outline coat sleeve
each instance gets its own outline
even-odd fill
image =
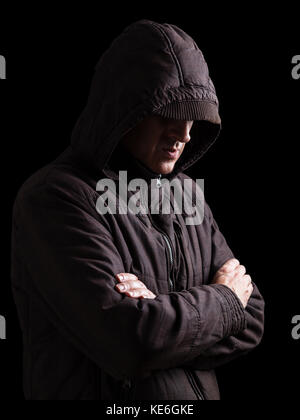
[[[259,344],[262,338],[264,330],[264,300],[255,283],[253,282],[254,289],[245,309],[246,324],[246,328],[239,332],[223,339],[202,351],[200,355],[196,357],[193,361],[187,363],[187,365],[196,369],[213,369],[229,362],[240,356],[245,355]],[[212,280],[216,272],[229,258],[233,258],[234,256],[212,215],[211,209],[207,206],[207,211],[209,215],[211,222],[212,252],[212,256],[210,278]]]
[[[214,369],[227,363],[241,356],[245,355],[259,344],[263,334],[264,306],[263,299],[256,285],[254,283],[254,289],[250,299],[246,308],[246,316],[247,328],[238,334],[226,338],[206,349],[192,361],[187,363],[186,365],[195,369],[205,370]]]
[[[22,258],[31,279],[31,290],[42,303],[46,315],[62,335],[106,372],[119,379],[146,376],[153,370],[175,367],[192,360],[197,356],[227,337],[237,334],[245,328],[245,313],[234,294],[222,287],[216,288],[209,286],[195,287],[191,290],[159,295],[156,299],[135,300],[119,293],[115,290],[115,274],[124,271],[124,265],[119,254],[116,240],[95,210],[80,191],[44,184],[38,189],[27,191],[17,199],[14,208],[14,223],[19,225]]]

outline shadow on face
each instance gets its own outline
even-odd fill
[[[132,155],[155,173],[162,174],[168,174],[172,172],[177,161],[183,152],[185,145],[191,140],[190,131],[193,125],[193,121],[178,120],[165,118],[155,115],[148,116],[128,133],[122,138],[121,142]]]

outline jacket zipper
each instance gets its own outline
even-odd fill
[[[184,369],[184,371],[196,396],[198,400],[205,400],[204,396],[201,390],[199,382],[197,377],[192,370]]]
[[[174,260],[172,247],[169,239],[167,234],[166,234],[155,225],[149,213],[149,218],[153,227],[161,233],[167,245],[168,253],[170,260],[170,270],[168,270],[169,286],[170,291],[174,291],[174,285],[170,275],[173,265]],[[126,378],[123,382],[122,387],[125,392],[125,400],[128,401],[130,396],[130,394],[132,387],[132,382],[130,378]],[[157,179],[157,187],[160,188],[161,186],[161,175],[159,175]],[[168,261],[168,265],[169,267],[169,263]]]
[[[168,275],[169,281],[169,287],[171,292],[175,290],[174,284],[171,277],[171,273],[173,266],[174,259],[173,254],[173,253],[170,241],[168,238],[168,236],[163,233],[162,234],[162,235],[164,239],[167,246],[168,251],[170,260],[170,270]]]
[[[130,399],[130,395],[132,386],[132,382],[130,378],[125,378],[127,379],[124,379],[122,384],[123,394],[123,398],[121,398],[125,401],[129,401]]]
[[[167,246],[168,254],[167,252],[168,258],[168,277],[169,289],[171,292],[176,290],[175,289],[174,284],[171,277],[171,273],[173,266],[174,259],[174,255],[171,243],[171,241],[166,233],[165,233],[155,225],[149,212],[149,218],[152,225],[155,229],[161,233],[164,240]]]
[[[149,218],[152,225],[155,229],[161,233],[164,240],[167,246],[168,254],[168,277],[169,291],[175,291],[175,288],[174,283],[171,277],[172,268],[173,268],[174,259],[174,255],[171,243],[169,236],[156,226],[153,221],[152,218],[149,212]],[[163,175],[159,174],[156,180],[156,188],[160,188],[162,184],[161,181],[162,176]]]
[[[174,256],[170,238],[169,236],[156,226],[153,221],[149,213],[149,218],[153,227],[161,233],[164,240],[166,244],[168,252],[168,273],[169,289],[171,292],[175,290],[174,284],[171,277],[171,273],[173,266],[174,260]],[[184,371],[192,388],[196,395],[198,400],[205,400],[205,399],[201,391],[199,383],[195,376],[193,372],[186,369]],[[157,187],[160,188],[161,186],[161,174],[157,179]],[[169,267],[170,264],[170,269]]]

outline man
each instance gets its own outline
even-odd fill
[[[72,133],[71,145],[61,156],[29,178],[19,191],[14,207],[12,243],[12,284],[23,334],[24,350],[24,390],[26,399],[100,399],[175,400],[220,399],[214,369],[253,349],[262,339],[264,302],[256,286],[229,248],[205,202],[202,223],[187,224],[187,214],[173,211],[169,214],[102,212],[96,207],[100,196],[99,180],[105,178],[119,186],[121,173],[125,172],[129,181],[140,177],[149,186],[154,178],[158,190],[165,181],[190,179],[182,172],[200,159],[216,138],[220,129],[217,98],[203,55],[191,38],[176,26],[143,20],[130,26],[116,39],[97,64],[88,101]]]

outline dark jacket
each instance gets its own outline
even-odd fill
[[[192,39],[177,27],[146,21],[140,21],[127,28],[113,43],[97,64],[88,102],[73,130],[71,144],[57,159],[34,174],[21,186],[14,204],[12,242],[12,286],[23,335],[24,351],[24,391],[26,399],[174,399],[220,399],[214,369],[253,349],[260,342],[263,332],[264,303],[256,285],[245,311],[236,295],[227,286],[210,284],[215,272],[233,255],[219,229],[206,203],[203,223],[196,225],[186,225],[184,214],[159,215],[99,214],[95,208],[99,194],[95,186],[103,176],[117,180],[118,169],[127,169],[130,177],[143,174],[147,180],[152,173],[129,156],[120,158],[119,139],[148,114],[170,103],[190,101],[200,104],[203,110],[203,121],[197,122],[201,134],[188,144],[169,178],[188,179],[182,171],[196,162],[216,138],[220,129],[217,98],[202,54]],[[158,296],[154,299],[135,299],[124,296],[115,290],[115,273],[132,272]]]

